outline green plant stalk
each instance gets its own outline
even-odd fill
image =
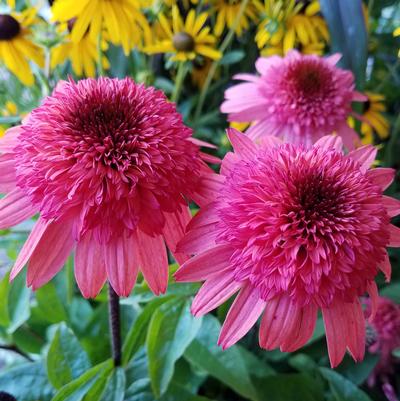
[[[102,60],[103,60],[102,40],[102,34],[100,30],[98,37],[97,49],[98,53],[97,68],[98,72],[98,76],[104,76],[104,72]]]
[[[110,283],[109,282],[108,289],[109,321],[110,334],[111,340],[112,355],[115,367],[120,366],[122,357],[121,335],[120,312],[119,296],[115,292]]]
[[[171,101],[178,103],[179,98],[181,93],[183,84],[187,71],[187,69],[184,62],[180,62],[177,72],[174,89],[173,93],[171,97]]]
[[[199,98],[195,112],[194,121],[197,122],[203,108],[204,104],[207,94],[209,88],[214,77],[219,64],[220,60],[214,60],[211,66],[199,96]],[[230,29],[228,33],[218,49],[221,53],[223,55],[227,48],[231,43],[234,37],[235,32],[236,28],[240,21],[249,1],[250,0],[243,0],[241,6],[233,24]]]

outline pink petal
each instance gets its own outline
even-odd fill
[[[275,136],[271,135],[266,135],[259,140],[259,143],[264,147],[274,147],[279,146],[283,144],[283,141],[279,138]]]
[[[323,148],[324,149],[333,149],[337,151],[342,151],[343,147],[343,142],[341,137],[336,135],[328,135],[321,138],[317,141],[315,142],[314,146]]]
[[[230,266],[230,258],[233,252],[231,247],[227,245],[217,245],[217,246],[197,255],[184,263],[178,271],[174,275],[176,281],[183,282],[192,282],[205,280],[213,274],[224,270]]]
[[[391,184],[393,182],[395,175],[395,170],[391,168],[376,168],[369,170],[366,172],[366,176],[376,185],[381,187],[383,191],[384,190],[387,189]]]
[[[23,131],[21,126],[17,126],[11,128],[6,131],[5,135],[1,138],[0,139],[0,152],[5,153],[11,153],[13,152],[16,145],[18,145],[18,138],[19,134]]]
[[[399,215],[400,213],[400,200],[391,197],[385,196],[383,196],[383,204],[386,209],[389,216],[389,217],[393,217]]]
[[[176,248],[178,243],[184,235],[186,227],[191,219],[191,213],[189,207],[182,207],[182,210],[175,213],[164,213],[165,218],[166,222],[163,228],[163,235],[168,247],[172,253],[175,259],[179,264],[183,264],[189,258],[187,254],[176,252]]]
[[[230,308],[222,328],[218,341],[218,345],[225,349],[231,346],[241,339],[251,328],[256,322],[264,309],[266,302],[260,298],[259,290],[256,289],[250,285],[245,286],[247,287],[243,287]]]
[[[217,273],[210,277],[203,285],[197,294],[193,301],[191,309],[192,313],[196,316],[201,316],[216,308],[228,299],[242,287],[243,283],[234,280],[234,273],[223,271],[224,272]]]
[[[196,191],[190,194],[190,198],[197,204],[202,207],[206,205],[215,200],[219,193],[222,188],[225,177],[214,173],[210,174],[206,174],[201,177]]]
[[[228,152],[225,156],[222,161],[220,172],[220,174],[225,175],[227,175],[233,170],[236,163],[241,160],[239,156],[236,154],[232,152]]]
[[[198,146],[203,147],[209,148],[212,149],[217,149],[217,146],[216,146],[212,144],[201,140],[197,138],[191,137],[187,139],[187,140]]]
[[[237,80],[241,80],[246,81],[257,83],[259,82],[260,78],[259,76],[253,74],[243,73],[238,73],[240,74],[235,74],[233,77],[233,79]]]
[[[325,60],[331,64],[331,65],[335,66],[339,61],[342,57],[342,54],[338,53],[335,53],[327,57],[325,57]]]
[[[210,204],[206,206],[201,208],[190,221],[187,226],[186,229],[187,232],[191,230],[206,226],[210,224],[218,223],[219,218],[215,210],[215,204]]]
[[[316,305],[310,304],[303,307],[299,307],[291,304],[291,308],[296,308],[298,313],[292,313],[291,315],[297,317],[290,320],[290,324],[286,331],[286,336],[282,340],[280,348],[282,352],[293,352],[305,345],[311,337],[314,331],[317,318],[317,313],[318,309]]]
[[[43,285],[56,275],[63,266],[72,250],[74,245],[74,240],[72,234],[73,219],[69,218],[65,218],[58,221],[51,222],[45,230],[36,246],[30,258],[28,266],[27,281],[28,285],[34,290]]]
[[[390,238],[388,246],[391,247],[400,247],[400,228],[397,227],[391,224],[389,226],[389,230]]]
[[[0,200],[0,229],[6,229],[10,227],[18,224],[27,219],[31,217],[36,213],[37,209],[38,208],[34,207],[29,199],[20,189],[16,188]]]
[[[136,246],[135,248],[140,268],[147,283],[155,295],[158,295],[166,291],[168,283],[168,262],[166,249],[162,235],[152,237],[138,230],[135,236]]]
[[[355,145],[357,145],[360,143],[360,139],[356,131],[350,127],[348,125],[346,121],[344,121],[337,127],[336,131],[337,135],[341,136],[345,147],[350,150],[354,149]]]
[[[257,122],[251,126],[246,130],[246,135],[254,141],[258,140],[259,138],[263,138],[267,136],[281,136],[282,132],[281,131],[281,127],[273,122],[268,118],[267,119],[261,120]]]
[[[218,233],[215,227],[216,223],[213,223],[188,231],[182,239],[177,246],[177,252],[188,254],[190,255],[199,253],[204,251],[216,245],[215,241]]]
[[[235,129],[231,128],[227,130],[227,134],[228,138],[231,143],[234,150],[236,154],[238,154],[241,158],[250,160],[254,157],[254,153],[257,151],[257,147],[251,139],[242,133]]]
[[[367,291],[371,300],[371,312],[369,317],[368,318],[369,322],[371,322],[374,320],[378,307],[379,302],[379,298],[378,289],[376,284],[373,280],[368,284]]]
[[[379,269],[383,272],[385,276],[386,282],[390,282],[391,276],[391,265],[389,256],[387,252],[385,252],[385,257],[383,261],[379,264]]]
[[[0,169],[1,173],[0,178],[0,192],[9,192],[16,188],[16,183],[15,159],[13,154],[5,154],[0,156]]]
[[[261,57],[257,59],[255,65],[258,72],[262,75],[266,73],[270,67],[282,61],[282,58],[278,56],[274,55],[275,56],[265,57]]]
[[[28,261],[32,254],[36,248],[46,229],[51,222],[40,217],[39,217],[22,248],[12,269],[10,275],[10,280],[13,280],[19,273]]]
[[[136,247],[140,246],[135,241],[133,236],[122,236],[112,240],[108,243],[103,245],[103,252],[105,256],[105,265],[108,278],[112,287],[118,295],[126,297],[129,296],[136,281],[139,268],[139,263],[135,253]]]
[[[360,164],[361,168],[360,166],[361,171],[366,172],[370,167],[374,161],[376,157],[377,152],[377,148],[370,145],[366,145],[349,152],[350,153],[346,156],[350,158],[351,158]]]
[[[75,254],[75,276],[79,289],[85,298],[93,298],[97,296],[106,281],[107,276],[104,258],[104,249],[93,236],[91,230],[78,242]]]
[[[362,93],[357,91],[354,91],[353,93],[352,100],[355,101],[360,102],[364,102],[368,101],[368,97]]]
[[[199,154],[202,160],[209,163],[214,164],[221,164],[221,159],[213,155],[208,154],[203,152],[199,152]]]
[[[351,355],[356,362],[362,361],[364,357],[365,351],[365,320],[362,307],[360,302],[358,298],[352,303],[343,303],[345,306],[346,319],[348,327],[347,329],[348,333],[348,349]]]

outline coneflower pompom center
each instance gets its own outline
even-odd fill
[[[79,226],[74,227],[76,238],[93,228],[97,238],[103,242],[139,227],[150,235],[161,231],[164,223],[163,212],[177,211],[185,203],[181,193],[194,188],[199,171],[200,159],[198,147],[190,142],[191,130],[184,125],[173,104],[168,102],[162,92],[137,84],[129,78],[124,80],[101,78],[97,80],[90,79],[76,82],[63,82],[40,107],[34,110],[23,125],[17,152],[17,183],[39,208],[42,217],[55,220],[68,213],[79,215]]]
[[[267,300],[284,293],[289,295],[299,306],[313,303],[325,308],[337,297],[351,302],[355,296],[363,294],[377,273],[379,264],[384,258],[389,238],[388,228],[389,218],[383,205],[382,190],[372,182],[361,168],[360,164],[336,151],[315,147],[307,150],[287,144],[272,148],[260,149],[252,161],[241,160],[226,179],[226,189],[219,197],[216,205],[219,216],[217,243],[231,243],[235,250],[231,258],[231,265],[235,270],[235,279],[239,281],[249,280],[253,286],[260,288],[262,299]]]

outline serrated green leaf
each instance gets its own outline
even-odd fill
[[[96,383],[99,378],[101,379],[103,374],[107,375],[107,372],[111,372],[113,367],[113,363],[111,359],[100,364],[95,366],[76,379],[62,387],[56,394],[51,401],[82,401],[85,396],[91,389]]]
[[[48,380],[45,368],[42,362],[29,363],[16,367],[5,372],[0,375],[0,389],[14,396],[17,400],[30,401],[49,401],[53,395],[54,391]]]
[[[174,297],[163,297],[161,298],[157,298],[148,303],[142,311],[132,326],[127,335],[124,343],[122,352],[123,358],[122,364],[126,365],[138,350],[145,342],[146,337],[147,333],[147,329],[150,321],[156,309],[166,302],[172,299]]]
[[[49,379],[55,388],[58,389],[85,373],[90,367],[90,362],[86,353],[73,333],[65,324],[61,324],[57,330],[50,345],[47,356],[47,369]]]
[[[328,381],[333,395],[335,400],[340,401],[371,401],[370,397],[350,381],[333,370],[327,368],[321,367],[319,370],[324,378]]]
[[[67,320],[67,315],[63,304],[58,293],[55,285],[53,282],[49,282],[49,283],[42,287],[38,289],[35,293],[39,309],[44,319],[51,323],[56,323]]]
[[[224,351],[216,344],[221,326],[217,319],[211,315],[207,315],[203,319],[202,325],[195,338],[185,352],[184,357],[191,363],[206,371],[209,374],[221,381],[239,394],[251,400],[258,400],[257,395],[253,384],[250,378],[245,361],[238,348],[234,346]]]
[[[175,362],[182,356],[185,350],[196,335],[201,325],[201,319],[196,319],[191,315],[189,301],[179,298],[173,299],[162,305],[155,311],[151,319],[147,334],[146,341],[149,369],[149,373],[154,393],[158,397],[166,391],[173,375]]]

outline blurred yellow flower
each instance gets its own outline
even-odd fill
[[[264,6],[259,10],[263,15],[262,21],[259,25],[255,39],[258,46],[262,51],[263,54],[277,54],[284,55],[291,49],[295,48],[306,53],[313,53],[322,54],[321,45],[325,45],[329,40],[329,34],[327,26],[323,18],[318,15],[320,11],[320,5],[318,0],[307,1],[285,0],[264,0]]]
[[[53,17],[53,21],[66,22],[76,18],[71,34],[71,40],[79,43],[88,31],[93,41],[97,40],[103,28],[107,29],[107,36],[113,44],[121,45],[126,56],[134,46],[140,46],[142,42],[143,36],[150,35],[150,29],[146,19],[140,9],[141,4],[140,0],[56,0],[52,7]]]
[[[71,60],[72,69],[77,76],[94,77],[96,76],[96,67],[98,60],[98,56],[97,41],[94,41],[88,34],[84,35],[80,41],[76,42],[71,41],[70,32],[68,31],[72,29],[71,24],[60,24],[59,30],[68,32],[63,42],[51,48],[51,69],[54,69],[58,65],[63,64],[67,59]],[[108,69],[110,66],[107,58],[103,55],[102,64],[104,69]],[[104,39],[102,42],[102,50],[105,51],[108,47],[107,43]]]
[[[14,102],[10,101],[7,101],[4,108],[1,112],[1,115],[4,117],[17,115],[17,106]],[[5,132],[10,127],[5,125],[0,125],[0,137],[4,136]]]
[[[206,12],[196,15],[195,10],[191,9],[184,22],[176,5],[172,7],[172,20],[169,20],[162,12],[158,17],[158,28],[154,32],[158,34],[153,43],[145,46],[143,50],[148,54],[163,53],[172,53],[171,61],[183,61],[194,60],[197,54],[215,60],[221,58],[221,53],[215,49],[216,39],[210,32],[210,27],[204,26],[208,18],[208,14]]]
[[[211,7],[210,13],[216,12],[216,23],[214,28],[214,32],[218,37],[222,34],[225,28],[231,29],[233,25],[241,7],[241,0],[208,0]],[[259,19],[258,9],[262,8],[262,5],[259,0],[250,0],[246,6],[242,15],[238,23],[235,28],[235,32],[237,36],[241,36],[243,32],[249,28],[251,22],[257,23]]]
[[[383,114],[386,110],[385,104],[384,103],[385,99],[384,95],[371,92],[367,92],[364,94],[368,97],[368,101],[364,103],[364,109],[362,113],[363,120],[361,124],[362,143],[367,144],[374,144],[374,133],[376,133],[380,139],[386,139],[389,135],[390,124]],[[354,128],[354,120],[351,118],[350,125]]]
[[[393,36],[400,36],[400,27],[399,27],[395,29],[393,33]],[[400,58],[400,50],[399,48],[398,55]]]
[[[1,14],[0,17],[0,59],[11,72],[14,73],[21,82],[26,85],[33,85],[34,81],[34,77],[30,67],[29,61],[33,61],[41,67],[44,65],[44,55],[42,49],[31,41],[31,27],[37,20],[36,11],[34,8],[30,8],[21,13]]]

